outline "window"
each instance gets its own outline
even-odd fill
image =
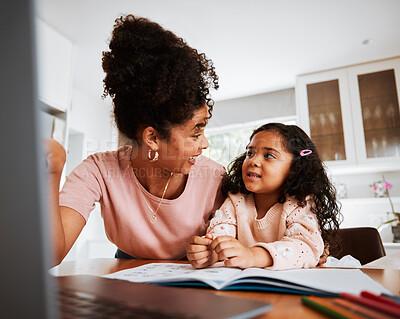
[[[227,167],[232,160],[244,152],[246,147],[249,142],[250,135],[252,134],[253,130],[266,123],[278,122],[290,125],[297,124],[294,115],[289,117],[271,118],[258,121],[229,125],[221,127],[207,129],[205,134],[210,144],[209,148],[202,153],[217,162]]]

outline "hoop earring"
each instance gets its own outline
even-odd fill
[[[150,162],[154,162],[157,161],[159,156],[158,151],[155,151],[155,154],[153,158],[151,156],[152,149],[149,149],[148,152],[148,159]]]

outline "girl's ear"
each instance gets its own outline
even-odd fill
[[[142,135],[143,141],[148,147],[154,151],[157,151],[159,148],[159,143],[160,141],[158,132],[152,127],[150,125],[143,130]]]

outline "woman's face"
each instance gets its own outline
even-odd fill
[[[242,166],[242,175],[243,181],[247,189],[254,193],[272,194],[276,195],[279,194],[281,186],[285,180],[290,168],[293,156],[283,148],[280,134],[273,131],[262,131],[254,135],[248,146],[246,156]]]
[[[204,137],[204,130],[209,118],[208,108],[206,105],[195,112],[193,118],[184,123],[183,125],[172,128],[169,140],[163,140],[160,142],[159,153],[159,158],[158,165],[162,166],[170,172],[188,174],[191,168],[195,163],[197,158],[202,152],[202,150],[208,148],[209,144],[208,140]]]

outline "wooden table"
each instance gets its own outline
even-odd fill
[[[226,295],[244,298],[250,298],[269,302],[273,305],[272,310],[256,318],[324,318],[325,317],[302,305],[300,300],[300,296],[296,295],[259,292],[225,291],[218,291],[210,289],[210,292],[220,295]],[[54,272],[59,276],[63,276],[83,274],[99,275],[103,275],[153,262],[170,262],[187,263],[182,261],[135,260],[127,260],[111,258],[106,258],[102,259],[93,259],[76,261],[64,262],[57,267]],[[400,296],[400,270],[396,269],[360,269],[365,273],[375,280],[379,282],[398,296]],[[196,289],[194,288],[181,288],[184,289]]]
[[[398,251],[385,256],[369,263],[364,265],[363,268],[387,269],[395,269],[400,270],[400,251]]]

